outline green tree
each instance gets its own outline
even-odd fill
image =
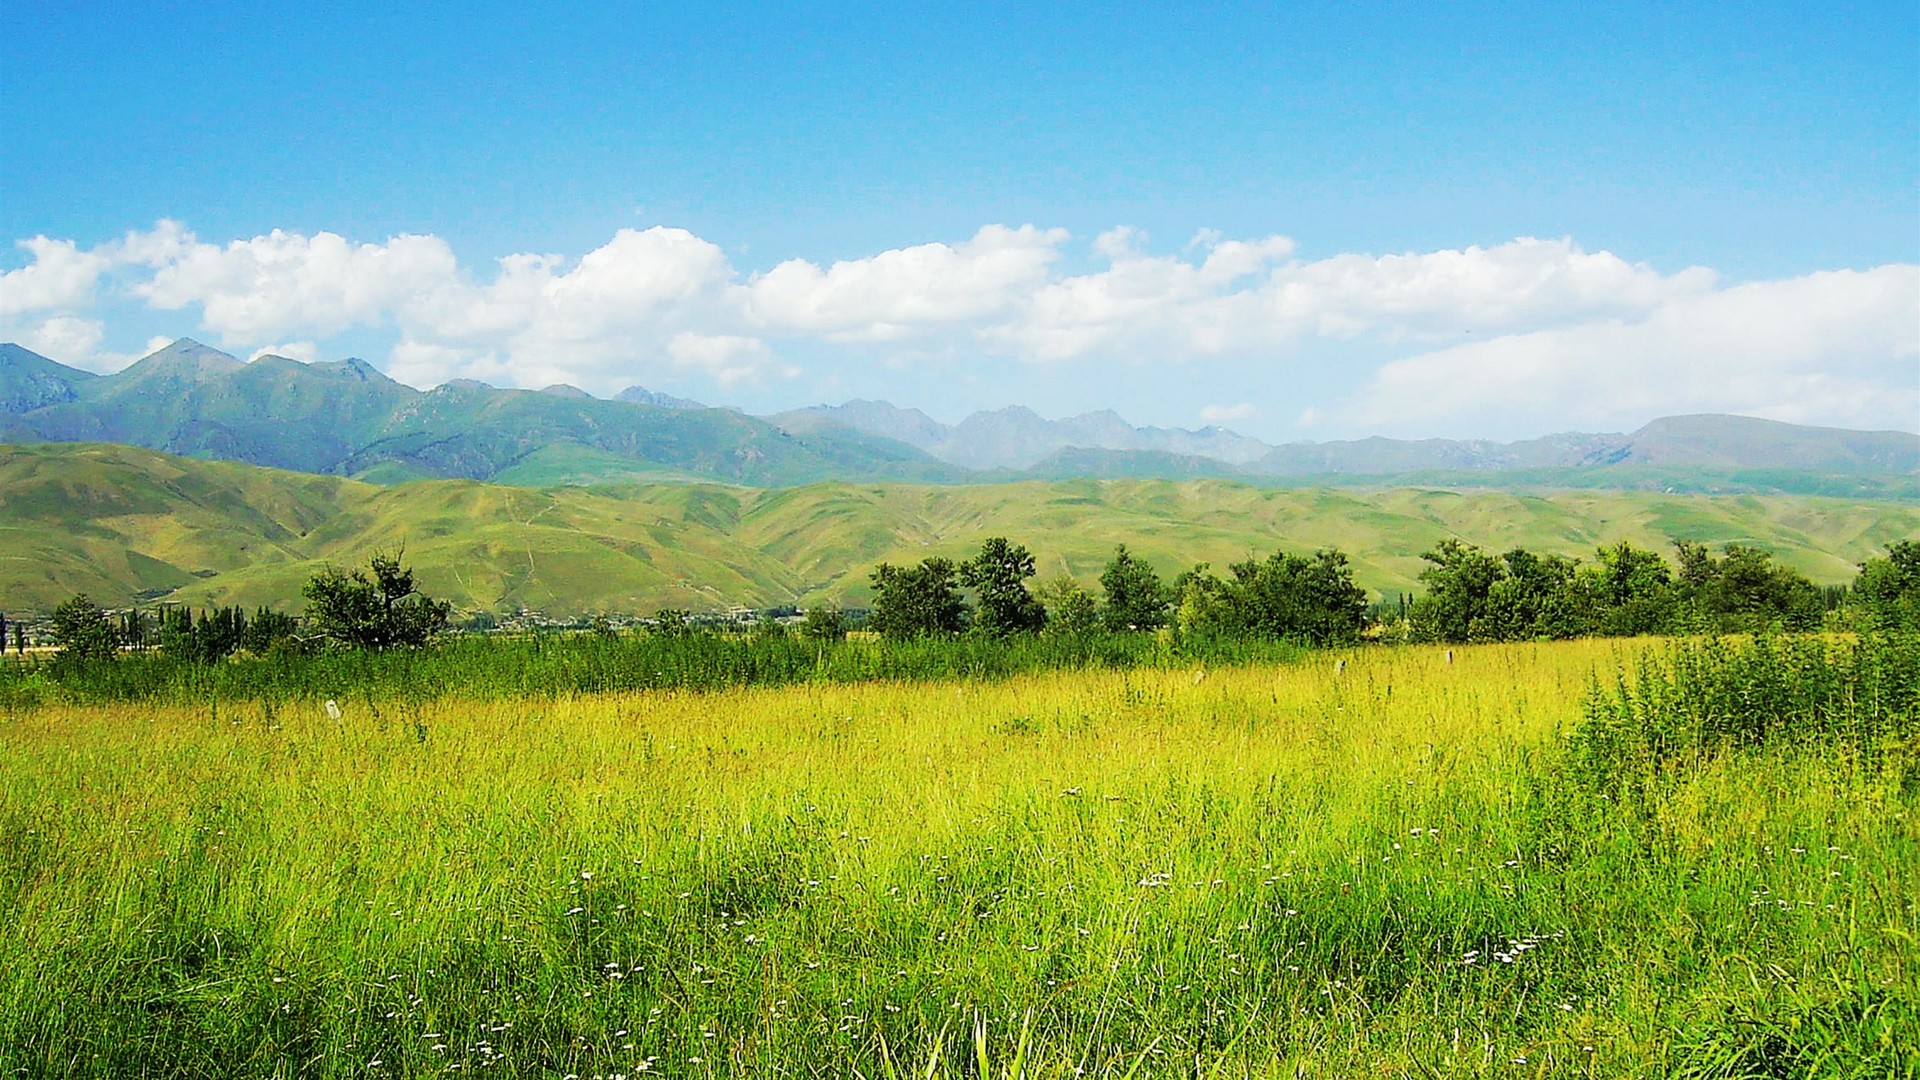
[[[1427,591],[1413,603],[1409,614],[1411,633],[1415,640],[1460,643],[1488,637],[1487,615],[1494,586],[1508,576],[1505,564],[1475,546],[1450,538],[1442,540],[1435,549],[1422,554],[1422,558],[1432,564],[1419,575]]]
[[[263,655],[273,650],[292,648],[297,644],[298,622],[293,615],[262,605],[246,623],[239,641],[239,647],[256,655]]]
[[[1262,637],[1301,640],[1320,645],[1348,642],[1357,638],[1365,623],[1366,595],[1353,581],[1350,565],[1342,552],[1326,548],[1309,557],[1276,552],[1261,562],[1247,561],[1233,565],[1230,593],[1241,633]]]
[[[308,602],[307,619],[317,632],[331,641],[353,648],[374,649],[423,646],[447,627],[451,605],[429,598],[416,589],[412,571],[403,567],[399,556],[375,555],[370,560],[371,574],[357,569],[343,572],[330,567],[309,579],[302,591]]]
[[[1501,557],[1505,573],[1489,587],[1484,607],[1469,631],[1469,640],[1504,641],[1569,638],[1588,632],[1590,623],[1581,591],[1576,588],[1577,562],[1557,555],[1538,555],[1517,547]]]
[[[843,641],[847,635],[847,626],[844,612],[838,607],[825,604],[817,604],[807,610],[800,632],[802,637],[816,641]]]
[[[1001,536],[987,539],[978,554],[958,568],[959,582],[977,591],[978,603],[974,626],[982,632],[999,635],[1037,632],[1045,625],[1046,611],[1027,589],[1025,581],[1035,575],[1035,561],[1027,549]]]
[[[118,646],[115,631],[105,612],[82,592],[59,605],[53,612],[50,621],[50,634],[59,651],[59,658],[68,661],[112,658]]]
[[[1172,590],[1176,599],[1174,617],[1176,627],[1183,633],[1204,637],[1230,636],[1238,632],[1238,624],[1231,600],[1229,584],[1212,572],[1210,564],[1203,562],[1197,564],[1177,577]]]
[[[1167,624],[1169,606],[1175,598],[1150,565],[1136,558],[1120,543],[1099,578],[1104,595],[1102,618],[1108,630],[1154,630]]]
[[[1616,546],[1598,548],[1597,565],[1587,572],[1583,583],[1596,607],[1598,629],[1604,634],[1622,636],[1661,633],[1671,628],[1676,598],[1672,573],[1666,562],[1655,552],[1635,548],[1623,540]]]
[[[690,612],[684,609],[670,608],[660,608],[653,617],[651,629],[654,634],[667,637],[684,637],[691,633]]]
[[[1819,626],[1825,606],[1817,586],[1795,570],[1774,563],[1769,553],[1749,546],[1729,543],[1722,558],[1715,559],[1703,545],[1683,542],[1675,544],[1680,566],[1672,591],[1683,622],[1706,630],[1749,631],[1774,626],[1795,630],[1810,630]]]
[[[951,561],[940,557],[929,557],[916,566],[897,568],[883,562],[870,575],[874,593],[868,623],[884,637],[899,639],[955,633],[966,629],[968,608],[956,584],[957,569]]]
[[[1248,560],[1231,566],[1231,579],[1219,579],[1203,563],[1182,576],[1176,584],[1181,601],[1176,618],[1182,631],[1206,636],[1290,639],[1318,644],[1344,643],[1356,639],[1365,625],[1366,595],[1353,581],[1350,565],[1342,552],[1327,548],[1308,557],[1276,552],[1263,561]]]
[[[1040,584],[1034,593],[1046,612],[1045,633],[1057,635],[1073,635],[1089,633],[1101,626],[1099,607],[1093,595],[1070,576],[1060,575]]]
[[[1852,589],[1852,601],[1863,612],[1871,624],[1886,629],[1920,629],[1920,542],[1901,540],[1890,545],[1886,556],[1871,558],[1860,564],[1860,570]]]

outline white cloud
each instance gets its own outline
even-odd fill
[[[1369,430],[1482,431],[1513,415],[1551,417],[1556,425],[1618,429],[1660,415],[1705,411],[1746,413],[1797,422],[1916,428],[1920,414],[1920,266],[1890,265],[1867,271],[1824,272],[1677,297],[1639,319],[1607,319],[1455,346],[1387,363],[1356,396],[1348,411],[1350,423]]]
[[[760,339],[731,335],[706,335],[681,331],[668,344],[668,353],[676,364],[704,372],[725,387],[758,376],[776,368],[776,359],[771,349]],[[779,373],[790,376],[798,372],[793,367],[780,367]]]
[[[57,315],[20,328],[17,335],[19,344],[39,354],[77,366],[96,368],[98,351],[105,334],[105,327],[100,321],[69,315]]]
[[[775,331],[820,335],[832,342],[885,342],[906,340],[934,330],[970,328],[1008,317],[1042,283],[1068,236],[1064,230],[988,225],[959,245],[933,243],[886,251],[869,258],[838,262],[825,270],[805,260],[787,260],[752,281],[748,287],[750,309],[758,321]]]
[[[248,363],[266,356],[275,356],[299,361],[305,363],[311,363],[322,358],[316,342],[306,341],[295,341],[263,346],[256,349],[248,356]]]
[[[616,390],[680,360],[668,348],[675,335],[692,330],[731,329],[744,322],[734,271],[718,247],[684,230],[658,227],[645,230],[622,229],[611,241],[570,265],[560,256],[515,255],[501,259],[493,282],[480,286],[451,273],[434,289],[403,297],[395,305],[395,320],[402,330],[405,368],[413,378],[428,383],[455,376],[535,386],[563,382],[603,391]],[[707,369],[734,382],[750,375],[736,348],[736,362]]]
[[[16,242],[16,247],[32,256],[27,265],[0,275],[0,318],[32,312],[79,307],[89,302],[98,279],[112,266],[112,259],[100,252],[82,252],[72,240],[51,240],[43,235]]]
[[[1230,405],[1210,404],[1200,409],[1200,418],[1207,424],[1223,424],[1248,420],[1260,415],[1258,408],[1249,401]]]
[[[455,258],[445,242],[430,236],[396,236],[384,244],[354,244],[328,231],[310,236],[276,230],[264,236],[232,242],[225,247],[189,241],[162,255],[151,279],[136,286],[134,292],[159,309],[175,310],[195,304],[201,308],[203,325],[232,347],[294,333],[308,333],[323,337],[357,327],[379,326],[396,306],[444,287],[456,274]]]
[[[1714,275],[1698,267],[1669,276],[1606,253],[1588,253],[1570,242],[1523,238],[1493,247],[1386,256],[1343,255],[1312,262],[1285,262],[1294,246],[1285,236],[1233,242],[1203,231],[1189,247],[1205,250],[1201,261],[1141,254],[1130,230],[1103,234],[1095,248],[1111,260],[1108,269],[1053,282],[1035,296],[1025,320],[987,329],[988,337],[1026,360],[1069,360],[1091,355],[1139,359],[1183,359],[1286,349],[1303,338],[1378,338],[1381,342],[1430,341],[1466,331],[1530,328],[1580,319],[1645,312],[1666,299],[1710,290]]]
[[[400,235],[375,244],[281,231],[222,244],[206,243],[174,221],[90,248],[43,236],[20,242],[28,262],[0,277],[0,332],[65,361],[105,369],[130,359],[103,351],[102,303],[131,299],[156,309],[197,311],[202,328],[229,349],[319,357],[341,333],[389,335],[389,373],[420,386],[462,376],[513,387],[568,383],[606,394],[634,382],[672,385],[691,378],[737,388],[796,373],[786,356],[871,361],[900,368],[985,355],[1034,364],[1206,365],[1218,359],[1287,379],[1330,349],[1374,374],[1350,403],[1246,401],[1206,407],[1207,422],[1248,421],[1255,403],[1326,429],[1467,430],[1522,410],[1547,427],[1619,425],[1682,409],[1734,410],[1842,424],[1914,421],[1920,267],[1892,266],[1725,287],[1703,267],[1667,273],[1565,240],[1527,238],[1455,250],[1301,260],[1285,235],[1238,239],[1201,229],[1177,253],[1155,252],[1138,230],[1113,228],[1074,253],[1093,266],[1065,271],[1071,239],[1062,229],[989,224],[961,242],[919,244],[823,265],[795,258],[744,276],[715,244],[681,228],[624,229],[581,257],[517,252],[480,268],[463,267],[439,237]]]

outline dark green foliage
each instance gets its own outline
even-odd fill
[[[1694,623],[1724,631],[1750,631],[1776,627],[1803,631],[1818,628],[1825,607],[1818,590],[1809,579],[1786,567],[1774,564],[1769,553],[1741,545],[1728,545],[1723,558],[1715,559],[1702,544],[1677,543],[1676,547],[1681,568],[1675,583],[1674,598]]]
[[[1173,597],[1151,566],[1134,557],[1123,544],[1116,546],[1114,555],[1100,575],[1100,584],[1105,594],[1101,615],[1106,628],[1111,631],[1156,629],[1166,624]]]
[[[1590,594],[1579,586],[1576,561],[1555,555],[1541,556],[1517,547],[1502,557],[1505,576],[1490,588],[1480,624],[1470,631],[1469,638],[1480,640],[1566,639],[1589,633],[1592,629]]]
[[[143,613],[136,609],[129,611],[122,615],[115,629],[117,639],[121,645],[136,649],[145,648],[150,644],[146,619]]]
[[[265,653],[271,649],[297,647],[298,621],[293,615],[263,606],[258,608],[242,633],[240,645],[242,649],[257,654]]]
[[[211,609],[197,613],[186,607],[168,607],[161,612],[158,639],[159,647],[169,655],[196,662],[210,662],[228,656],[241,647],[248,628],[248,621],[242,609],[232,607]]]
[[[1003,537],[993,537],[985,541],[980,552],[957,569],[960,582],[976,591],[978,603],[973,625],[977,630],[994,635],[1038,632],[1046,622],[1046,612],[1025,587],[1025,581],[1035,574],[1035,564],[1032,555],[1024,546],[1013,544]]]
[[[302,591],[309,603],[307,618],[316,631],[329,640],[351,648],[382,649],[398,646],[419,647],[447,628],[451,605],[430,599],[416,591],[411,570],[402,567],[398,556],[375,554],[370,561],[371,576],[359,569],[343,572],[330,568],[310,579]]]
[[[1658,553],[1635,548],[1623,540],[1619,545],[1599,548],[1595,576],[1589,579],[1601,613],[1599,632],[1619,636],[1659,633],[1667,629],[1673,614],[1672,577],[1670,569]]]
[[[685,637],[691,633],[690,613],[684,609],[662,608],[655,613],[651,627],[653,633],[662,637],[673,638]]]
[[[874,593],[868,624],[871,628],[886,638],[901,639],[956,633],[966,629],[968,609],[956,583],[956,567],[949,559],[931,557],[912,567],[897,568],[883,562],[870,575]]]
[[[843,641],[847,634],[847,620],[841,608],[820,604],[808,609],[800,631],[801,636],[809,640],[831,642]]]
[[[1354,584],[1350,565],[1342,553],[1328,548],[1309,557],[1275,553],[1263,562],[1247,561],[1231,566],[1231,580],[1218,579],[1203,564],[1181,577],[1176,586],[1181,598],[1179,617],[1181,629],[1205,637],[1244,637],[1293,640],[1319,645],[1346,643],[1357,639],[1365,624],[1366,594]]]
[[[1475,547],[1449,538],[1422,557],[1434,564],[1421,575],[1430,590],[1411,605],[1408,616],[1413,639],[1456,643],[1570,638],[1593,632],[1603,609],[1602,569],[1582,574],[1577,561],[1515,548],[1497,559]],[[1639,566],[1642,553],[1624,544],[1611,553],[1625,565]]]
[[[217,608],[197,613],[186,607],[167,607],[159,613],[156,640],[161,650],[170,656],[189,661],[204,663],[220,660],[240,650],[260,655],[274,649],[298,648],[298,622],[292,615],[262,606],[250,617],[239,607]]]
[[[1046,633],[1074,635],[1090,633],[1102,627],[1101,612],[1093,596],[1070,577],[1061,576],[1043,583],[1035,593],[1046,612]]]
[[[1420,575],[1428,591],[1413,604],[1410,617],[1414,640],[1460,642],[1485,638],[1490,629],[1487,623],[1490,598],[1495,586],[1508,574],[1501,562],[1475,546],[1449,538],[1440,542],[1436,549],[1422,554],[1422,558],[1433,564]]]
[[[1515,549],[1498,559],[1469,544],[1447,539],[1423,557],[1433,565],[1421,574],[1429,590],[1410,607],[1410,628],[1413,639],[1459,643],[1566,638],[1591,634],[1619,636],[1683,632],[1749,632],[1765,629],[1801,631],[1817,628],[1828,603],[1818,588],[1797,572],[1774,563],[1766,552],[1733,544],[1717,559],[1702,544],[1677,543],[1680,570],[1677,575],[1658,554],[1623,543],[1598,549],[1596,563],[1585,568],[1573,560]]]
[[[61,660],[70,663],[113,658],[117,648],[117,635],[105,612],[85,594],[77,594],[53,610],[50,622],[50,630],[53,642],[58,647]]]
[[[1904,540],[1892,543],[1886,556],[1867,560],[1860,565],[1860,572],[1853,587],[1853,601],[1870,624],[1885,629],[1899,628],[1920,632],[1920,542]]]

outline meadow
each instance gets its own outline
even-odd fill
[[[1775,647],[1628,640],[1344,651],[970,677],[545,694],[339,693],[333,711],[311,696],[12,702],[0,722],[0,1074],[26,1076],[733,1076],[1920,1076],[1920,749],[1912,640],[1875,650],[1817,640]]]
[[[423,481],[390,487],[100,444],[0,445],[0,611],[44,613],[80,591],[111,608],[153,603],[297,607],[303,583],[323,568],[363,565],[371,552],[404,550],[425,591],[467,612],[541,611],[553,617],[794,605],[868,606],[871,570],[882,561],[909,565],[931,555],[964,560],[994,535],[1032,546],[1041,579],[1067,574],[1090,586],[1121,541],[1168,579],[1204,560],[1217,569],[1282,548],[1296,554],[1337,546],[1353,561],[1357,582],[1378,600],[1421,590],[1422,553],[1451,537],[1500,553],[1516,547],[1593,561],[1597,547],[1624,542],[1671,557],[1674,540],[1758,546],[1820,585],[1844,584],[1891,542],[1920,535],[1920,502],[1848,496],[1706,495],[1652,491],[1505,491],[1399,487],[1383,490],[1280,490],[1221,480],[1063,480],[957,486],[833,483],[769,490],[691,483],[540,490],[466,481]]]

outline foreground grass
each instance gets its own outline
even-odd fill
[[[890,683],[507,700],[346,701],[338,723],[312,704],[27,708],[0,721],[0,1065],[15,1075],[408,1075],[490,1069],[504,1075],[1196,1075],[1917,1075],[1920,1038],[1920,774],[1909,752],[1866,760],[1780,748],[1718,756],[1672,776],[1657,798],[1628,809],[1556,780],[1560,743],[1595,675],[1632,661],[1636,643],[1575,642],[1456,650],[1366,650],[1275,666],[1029,675],[998,682]]]

